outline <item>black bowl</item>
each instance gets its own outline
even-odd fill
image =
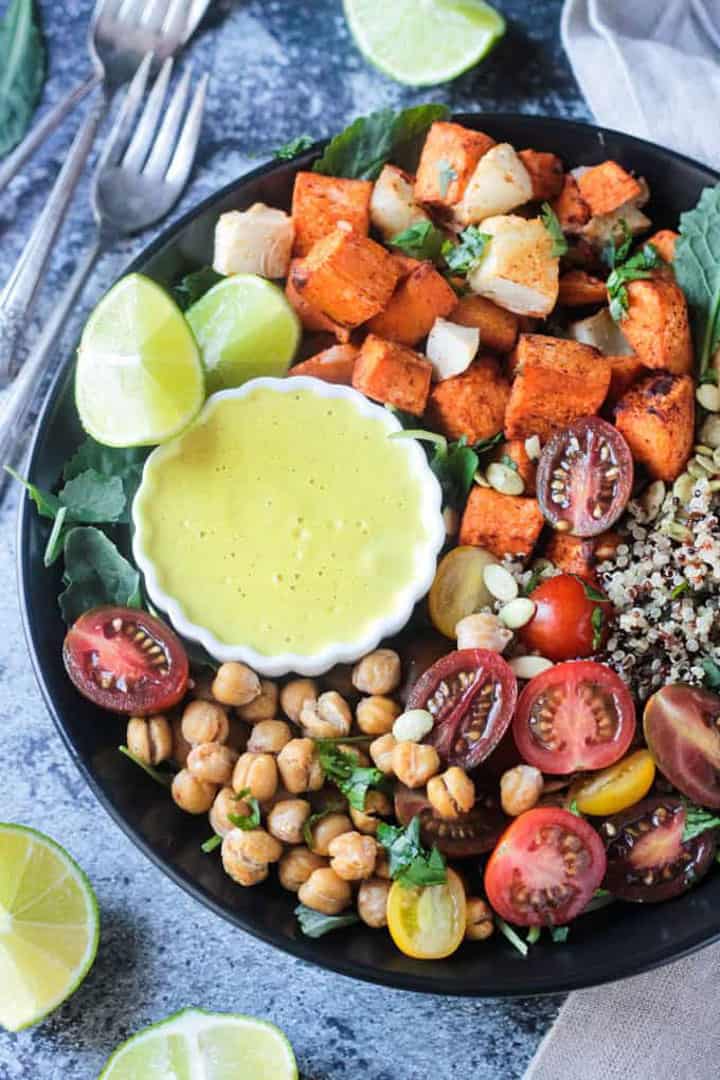
[[[361,926],[312,941],[301,934],[292,913],[296,899],[273,881],[252,889],[240,889],[223,873],[218,854],[204,855],[199,846],[210,835],[206,818],[192,819],[177,810],[166,793],[115,749],[124,739],[124,726],[79,697],[65,675],[60,652],[65,629],[58,613],[59,571],[42,566],[48,525],[38,518],[28,499],[22,502],[19,527],[19,568],[21,601],[27,640],[40,687],[66,748],[101,803],[143,852],[194,897],[242,929],[303,959],[341,973],[403,989],[473,996],[524,995],[566,991],[628,976],[683,956],[720,937],[720,874],[715,874],[684,897],[654,907],[616,903],[574,923],[566,945],[539,944],[524,959],[498,934],[489,943],[464,945],[448,960],[422,963],[403,956],[385,934]],[[718,175],[693,161],[628,135],[565,120],[514,115],[459,116],[460,121],[515,145],[556,152],[571,165],[591,165],[610,157],[647,178],[653,197],[648,211],[656,227],[676,227],[679,214],[695,205],[703,187],[717,183]],[[219,213],[234,208],[243,209],[258,200],[277,206],[289,206],[294,174],[314,158],[316,147],[292,163],[268,164],[221,190],[165,232],[130,266],[168,284],[184,272],[210,261],[213,227]],[[68,356],[42,410],[31,450],[30,479],[46,488],[55,486],[64,461],[82,437],[72,395],[72,356]]]

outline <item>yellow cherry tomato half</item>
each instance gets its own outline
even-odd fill
[[[648,750],[642,749],[632,753],[613,765],[576,782],[571,788],[570,797],[575,800],[579,811],[585,814],[602,816],[616,813],[630,807],[645,797],[653,783],[655,775],[655,764]]]
[[[455,628],[460,620],[486,606],[492,605],[493,599],[484,582],[483,574],[487,565],[498,562],[497,558],[483,548],[468,546],[459,546],[447,553],[440,561],[428,598],[430,618],[436,629],[450,639],[456,639]]]
[[[466,900],[464,888],[460,878],[453,870],[448,868],[446,884],[423,887],[408,887],[399,882],[394,883],[388,896],[387,911],[388,927],[394,943],[404,954],[417,959],[441,959],[453,953],[463,940],[466,927]]]

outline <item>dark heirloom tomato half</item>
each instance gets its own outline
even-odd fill
[[[535,615],[520,631],[523,642],[528,649],[556,662],[589,656],[599,651],[605,644],[614,610],[610,601],[596,588],[587,584],[573,574],[561,574],[545,581],[532,591],[531,598],[536,606]]]
[[[160,712],[176,704],[186,693],[189,670],[188,659],[180,640],[161,620],[142,610],[107,605],[82,614],[67,633],[63,648],[63,658],[68,675],[80,693],[102,708],[115,712],[136,715],[146,715]]]
[[[716,845],[712,830],[702,833],[684,843],[682,839],[687,811],[681,800],[671,797],[655,797],[644,800],[605,821],[601,829],[607,848],[607,867],[606,886],[612,894],[622,899],[640,902],[655,902],[664,900],[686,891],[706,873],[713,861]]]
[[[470,812],[450,821],[437,816],[423,791],[410,789],[402,785],[397,785],[394,798],[395,814],[401,825],[408,825],[414,816],[419,815],[423,843],[428,847],[437,846],[442,853],[451,858],[466,858],[481,855],[492,849],[506,826],[508,820],[500,808],[497,797],[477,790],[475,804]]]
[[[621,515],[629,499],[633,483],[633,458],[625,439],[613,426],[596,417],[588,417],[578,421],[554,435],[541,452],[537,474],[538,499],[543,513],[550,523],[578,537],[594,536],[608,529]]]
[[[678,790],[699,804],[716,809],[720,807],[720,697],[707,690],[678,684],[664,687],[650,698],[644,711],[644,732],[648,745],[658,767],[665,776]]]
[[[444,761],[470,769],[475,768],[491,753],[508,728],[517,700],[517,682],[509,666],[496,652],[479,649],[453,651],[438,661],[418,679],[408,697],[407,709],[427,709],[434,717],[434,727],[426,741],[434,746]]]
[[[634,736],[636,725],[635,709],[632,698],[625,684],[616,673],[605,665],[592,661],[569,661],[549,669],[530,681],[521,694],[513,723],[513,736],[523,759],[543,772],[553,774],[569,774],[577,771],[606,768],[625,754]]]
[[[605,875],[606,858],[602,840],[590,825],[583,819],[563,809],[546,807],[533,809],[520,815],[504,833],[487,864],[484,881],[486,895],[493,909],[502,917],[513,923],[524,926],[561,925],[574,918],[584,910]]]

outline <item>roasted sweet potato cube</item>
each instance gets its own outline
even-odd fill
[[[562,190],[564,179],[564,171],[562,162],[555,154],[528,149],[519,151],[519,155],[532,179],[533,197],[536,200],[550,200],[556,198]]]
[[[597,413],[606,397],[610,381],[610,366],[605,357],[595,348],[578,342],[541,335],[521,335],[512,358],[515,374],[505,418],[505,434],[508,439],[525,438],[537,434],[543,442],[555,431],[566,427],[576,419]]]
[[[470,294],[460,299],[449,316],[450,320],[461,325],[479,329],[481,348],[500,353],[509,353],[513,348],[518,336],[518,318],[515,314],[500,307],[486,297]]]
[[[525,495],[536,495],[536,485],[537,461],[530,459],[525,446],[525,440],[517,439],[502,443],[497,449],[494,455],[494,460],[509,465],[511,461],[514,467],[523,481]]]
[[[605,303],[607,299],[607,290],[605,281],[579,269],[575,269],[561,275],[559,282],[559,295],[558,300],[561,305],[574,307]]]
[[[421,261],[397,251],[392,251],[391,256],[399,272],[399,282],[408,277],[411,273],[422,265]]]
[[[671,264],[674,258],[676,244],[680,234],[672,230],[666,229],[655,232],[646,242],[654,247],[660,256],[666,263]]]
[[[355,327],[367,321],[387,306],[399,276],[399,271],[392,257],[380,244],[339,225],[332,233],[316,243],[305,258],[294,262],[290,271],[290,280],[295,291],[315,308],[334,321],[350,327]]]
[[[459,544],[484,547],[500,558],[507,556],[525,558],[529,557],[538,540],[544,524],[544,518],[535,498],[502,494],[491,488],[486,488],[475,485],[470,493],[462,519],[459,537]]]
[[[575,234],[580,233],[591,217],[590,207],[582,197],[577,183],[574,177],[569,173],[565,175],[562,189],[560,193],[551,203],[553,209],[564,232]]]
[[[428,421],[449,438],[454,440],[464,436],[472,444],[492,436],[503,429],[505,412],[511,389],[502,373],[497,358],[484,356],[473,362],[469,368],[459,375],[446,379],[433,385],[428,402]]]
[[[331,347],[302,362],[295,365],[289,370],[288,376],[312,376],[334,384],[352,385],[352,377],[355,364],[359,351],[358,347],[351,344],[343,344]]]
[[[693,365],[693,354],[686,298],[680,287],[668,276],[659,276],[648,279],[640,279],[628,283],[627,290],[629,304],[627,312],[620,325],[623,333],[637,356],[647,368],[668,370],[674,374],[690,373]]]
[[[581,196],[589,206],[593,216],[610,213],[626,203],[641,196],[644,192],[641,184],[615,161],[608,160],[582,173],[578,180],[578,185]]]
[[[413,347],[428,335],[436,319],[446,317],[457,305],[457,296],[443,276],[428,262],[423,262],[400,282],[385,309],[369,321],[368,330],[378,336]]]
[[[386,341],[373,334],[368,334],[355,363],[352,381],[353,387],[372,399],[418,416],[425,411],[431,382],[432,366],[426,358],[412,350],[395,342]]]
[[[611,379],[605,405],[614,405],[642,375],[647,373],[645,366],[634,353],[629,355],[607,356],[611,371]]]
[[[348,342],[351,329],[333,320],[303,297],[293,284],[293,268],[302,260],[292,260],[285,290],[287,298],[296,311],[305,330],[312,332],[329,333],[334,334],[341,343]]]
[[[450,208],[461,200],[468,182],[479,160],[496,143],[491,137],[481,132],[472,130],[451,122],[438,121],[432,124],[424,144],[416,177],[414,193],[417,202],[440,208]]]
[[[615,409],[615,424],[627,441],[635,459],[646,467],[652,478],[672,482],[677,478],[685,467],[693,446],[695,409],[694,384],[691,375],[674,375],[664,372],[656,372],[642,379],[621,398]]]
[[[564,573],[575,574],[593,584],[597,582],[596,569],[597,565],[613,558],[616,550],[622,539],[619,534],[609,531],[594,537],[584,539],[553,531],[544,551],[544,555],[553,565]]]
[[[317,241],[333,232],[339,221],[346,221],[358,235],[367,235],[369,231],[370,215],[370,202],[373,186],[371,181],[332,177],[313,172],[299,172],[295,180],[292,204],[292,218],[295,228],[294,255],[305,256]]]

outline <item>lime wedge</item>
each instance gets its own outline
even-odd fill
[[[118,1047],[105,1066],[98,1080],[224,1080],[298,1080],[296,1061],[290,1044],[283,1032],[273,1024],[244,1015],[216,1013],[195,1009],[185,1009],[156,1024],[143,1029]]]
[[[137,273],[123,277],[100,301],[86,324],[79,348],[75,387],[77,408],[85,430],[100,443],[111,446],[153,445],[167,440],[184,428],[200,410],[205,398],[204,374],[197,346],[182,313],[164,289],[148,278]]]
[[[346,18],[357,45],[366,58],[382,71],[397,81],[412,86],[435,85],[455,78],[479,62],[505,33],[505,21],[500,13],[482,0],[391,0],[344,0]]]
[[[212,288],[185,313],[201,349],[210,392],[239,386],[250,379],[261,376],[284,376],[294,355],[301,333],[299,320],[281,289],[264,278],[250,274],[237,274],[227,278]]]
[[[17,1031],[37,1022],[67,999],[83,981],[95,958],[99,933],[99,916],[96,898],[87,877],[68,854],[47,836],[27,827],[0,823],[0,1025],[9,1031]]]

